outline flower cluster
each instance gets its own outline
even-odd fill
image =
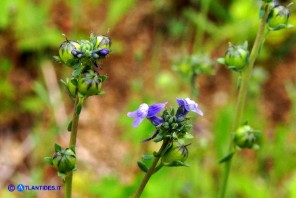
[[[186,165],[183,163],[186,159],[188,155],[187,145],[184,145],[184,140],[193,138],[189,132],[192,127],[193,126],[187,122],[191,119],[186,115],[191,111],[200,115],[203,116],[203,112],[198,108],[198,104],[189,98],[184,99],[177,99],[178,107],[176,111],[172,106],[170,109],[164,109],[167,103],[167,102],[162,103],[154,104],[150,106],[145,103],[141,104],[137,110],[132,112],[128,112],[127,115],[129,117],[134,118],[133,127],[137,127],[145,118],[149,120],[156,128],[156,132],[149,138],[143,141],[145,142],[153,139],[155,143],[160,141],[167,142],[167,147],[165,151],[161,155],[163,165],[170,166],[182,166]],[[137,162],[140,163],[143,171],[144,164],[141,162]],[[156,115],[161,112],[162,110],[161,116]]]
[[[67,78],[66,80],[62,82],[68,92],[69,95],[73,100],[78,92],[82,96],[86,97],[94,95],[102,94],[101,89],[102,84],[107,77],[99,74],[98,69],[101,69],[100,65],[100,60],[106,58],[111,51],[111,38],[101,35],[95,36],[91,34],[90,36],[90,40],[85,40],[75,41],[66,39],[61,45],[59,51],[59,56],[54,58],[58,61],[63,63],[68,66],[73,67],[74,71],[71,78]]]

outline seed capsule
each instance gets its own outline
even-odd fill
[[[268,25],[270,29],[276,31],[274,30],[279,30],[287,27],[288,21],[290,14],[290,12],[288,8],[281,5],[277,5],[279,6],[274,7],[272,11],[270,13],[268,19]]]
[[[111,45],[111,43],[112,43],[110,38],[102,35],[99,35],[95,37],[94,48],[98,50],[106,48],[104,49],[110,49]]]
[[[89,96],[96,95],[100,92],[102,84],[100,77],[98,74],[91,70],[86,73],[83,73],[79,79],[78,82],[78,89],[79,93],[84,94],[82,95]]]
[[[162,163],[167,164],[169,164],[175,161],[178,161],[185,162],[188,157],[188,150],[186,146],[189,146],[187,145],[182,145],[178,146],[174,146],[162,156],[161,161],[162,159]]]
[[[61,148],[61,150],[55,153],[53,157],[52,163],[55,168],[57,168],[60,173],[66,173],[71,171],[75,168],[76,162],[76,156],[74,151],[69,148]]]
[[[256,145],[258,144],[258,132],[255,132],[249,125],[245,125],[238,128],[235,133],[234,140],[235,143],[238,147],[243,148],[252,148]]]
[[[111,39],[108,37],[102,35],[97,35],[93,41],[94,47],[93,56],[97,58],[101,57],[105,57],[106,56],[110,53],[111,43]]]
[[[248,63],[249,53],[245,46],[240,46],[242,45],[235,46],[231,44],[230,43],[229,47],[226,52],[225,57],[225,64],[231,68],[232,69],[240,70],[244,68],[247,64]]]
[[[80,49],[81,49],[81,45],[77,42],[75,41],[71,41],[67,40],[63,42],[60,47],[59,52],[60,59],[61,59],[63,63],[69,66],[71,66],[76,63],[78,62],[78,60],[81,56],[82,55]]]

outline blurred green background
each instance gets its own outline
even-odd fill
[[[149,154],[160,146],[154,142],[140,143],[144,139],[150,137],[154,131],[148,120],[135,129],[131,127],[132,120],[125,115],[129,111],[133,111],[143,102],[150,104],[166,101],[174,107],[176,97],[190,97],[199,103],[206,116],[194,117],[193,128],[194,139],[189,149],[189,159],[190,167],[174,168],[165,168],[152,177],[143,194],[142,198],[206,198],[216,197],[223,168],[218,162],[228,149],[229,135],[236,98],[236,83],[237,75],[215,61],[219,57],[223,56],[229,41],[240,45],[247,39],[251,47],[258,27],[260,2],[256,0],[114,0],[107,1],[96,0],[0,0],[0,196],[5,198],[24,197],[52,198],[63,196],[63,186],[61,191],[38,191],[10,192],[6,189],[9,184],[40,185],[63,185],[55,170],[43,161],[43,157],[53,155],[55,142],[67,147],[69,135],[65,128],[72,114],[72,103],[58,80],[71,75],[71,69],[61,64],[54,62],[52,56],[57,55],[60,44],[65,40],[62,34],[73,40],[88,39],[90,33],[108,35],[112,40],[112,52],[102,65],[102,73],[107,74],[108,78],[103,87],[106,95],[89,98],[84,106],[80,120],[77,146],[78,168],[74,176],[73,197],[96,197],[109,198],[128,197],[134,193],[143,176],[136,163],[143,153]],[[244,150],[234,158],[227,197],[244,198],[296,197],[296,123],[296,35],[295,28],[271,33],[256,63],[254,74],[251,80],[247,107],[244,116],[254,128],[263,131],[264,140],[260,151]],[[291,6],[290,24],[296,24],[295,6]],[[291,1],[281,1],[286,6]]]

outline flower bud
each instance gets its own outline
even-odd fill
[[[90,41],[86,40],[82,40],[80,41],[81,45],[81,50],[86,57],[90,57],[92,53],[93,47],[93,45]]]
[[[107,56],[110,52],[111,43],[111,39],[108,37],[101,35],[97,36],[96,36],[93,41],[94,47],[95,50],[93,52],[94,56],[99,56],[96,58],[103,57]]]
[[[238,147],[243,148],[252,148],[257,145],[258,145],[259,138],[258,133],[260,133],[255,131],[248,125],[243,125],[236,130],[234,138],[234,142]]]
[[[244,68],[247,65],[249,56],[249,51],[247,50],[247,46],[243,46],[241,45],[235,46],[231,44],[230,43],[229,47],[226,52],[225,57],[225,64],[230,68],[236,70],[240,70]],[[245,45],[247,45],[246,43]]]
[[[100,92],[102,84],[102,82],[101,78],[98,74],[91,70],[90,70],[85,73],[81,74],[81,75],[78,81],[78,90],[82,95],[89,96],[96,95]]]
[[[70,78],[72,79],[67,78],[66,80],[66,84],[68,92],[71,97],[75,97],[77,93],[77,82],[75,78]]]
[[[178,161],[185,162],[188,157],[188,151],[187,146],[189,145],[181,145],[177,146],[174,146],[163,155],[161,159],[163,164],[168,165],[174,162],[174,161]]]
[[[61,148],[61,150],[57,151],[54,155],[52,159],[52,163],[54,167],[58,169],[58,172],[62,173],[66,173],[74,170],[76,165],[76,157],[75,153],[72,149],[68,148]]]
[[[75,41],[67,40],[63,42],[60,47],[59,52],[60,59],[61,59],[63,63],[69,66],[71,66],[76,63],[78,62],[78,57],[79,59],[82,55],[81,50],[80,52],[81,47],[79,43]]]
[[[111,39],[108,37],[101,35],[99,35],[95,37],[94,42],[94,49],[99,49],[97,50],[103,49],[107,49],[109,50],[111,46]]]
[[[268,17],[268,23],[269,29],[274,30],[279,30],[287,27],[288,21],[290,14],[290,12],[288,8],[281,5],[278,5],[273,8]]]

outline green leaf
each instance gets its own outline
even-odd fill
[[[75,110],[76,115],[80,115],[82,108],[82,104],[78,103]]]
[[[102,82],[104,82],[107,78],[107,76],[105,75],[104,75],[100,76],[101,83]]]
[[[80,98],[79,96],[79,101],[76,107],[75,111],[76,115],[80,115],[82,108],[83,103],[85,98],[86,97],[82,96]]]
[[[140,161],[137,161],[138,166],[142,171],[146,173],[148,171],[148,167],[146,166],[144,162]]]
[[[61,151],[62,147],[60,145],[56,144],[54,145],[55,151],[56,152]]]
[[[67,129],[70,133],[72,130],[72,120],[71,120],[68,125],[67,128]]]
[[[286,28],[293,28],[295,26],[292,24],[288,24],[287,23]]]
[[[225,65],[225,59],[223,58],[218,58],[217,61],[218,62],[221,64]]]
[[[97,95],[103,95],[107,92],[104,91],[98,91]]]
[[[160,155],[162,156],[170,150],[173,146],[172,142],[171,144],[170,142],[162,152]]]
[[[72,76],[75,77],[79,75],[83,69],[83,67],[79,67],[73,71]]]
[[[76,150],[75,147],[76,149],[75,145],[71,145],[70,148],[76,155]]]
[[[62,62],[62,61],[59,56],[53,56],[53,59],[58,62]]]
[[[62,178],[62,179],[64,182],[67,175],[64,173],[58,172],[58,176]]]
[[[155,137],[153,141],[157,143],[158,142],[162,141],[163,140],[163,136],[159,134],[160,135],[156,136],[156,139]]]
[[[52,157],[44,157],[44,161],[47,163],[52,165]]]
[[[67,87],[67,83],[62,79],[59,81],[61,82],[63,86]]]
[[[75,85],[76,86],[78,86],[78,82],[77,79],[73,78],[71,79],[71,83]]]
[[[264,16],[265,12],[264,6],[261,6],[259,14],[259,19],[260,19]]]
[[[186,132],[186,134],[184,136],[185,139],[193,139],[193,135],[189,133]]]
[[[191,165],[185,163],[178,160],[177,160],[169,163],[163,163],[165,167],[166,166],[171,167],[186,166],[187,167]]]
[[[225,156],[221,159],[220,158],[219,163],[223,163],[228,161],[232,159],[232,158],[235,153],[233,150],[232,152],[231,152]]]
[[[150,160],[154,158],[154,156],[152,155],[143,155],[142,158],[144,160]]]

